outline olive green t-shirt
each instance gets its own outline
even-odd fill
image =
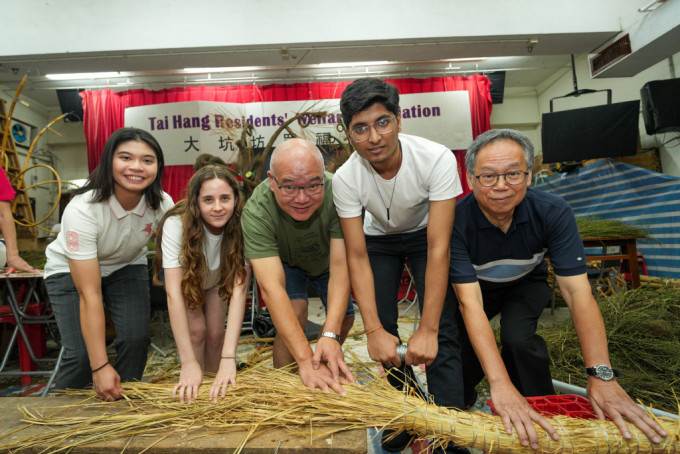
[[[279,207],[267,179],[257,186],[244,208],[241,220],[244,239],[245,257],[249,259],[263,258],[277,256],[288,265],[300,268],[311,276],[318,276],[329,271],[330,238],[343,238],[332,194],[332,173],[324,172],[324,199],[318,210],[306,221],[297,221],[293,219]]]

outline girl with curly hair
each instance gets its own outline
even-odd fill
[[[240,221],[243,200],[236,181],[226,166],[209,165],[197,170],[187,186],[187,197],[168,211],[158,228],[157,250],[154,262],[154,282],[158,282],[159,272],[163,269],[171,325],[181,363],[180,379],[173,391],[173,396],[179,396],[180,402],[189,402],[198,395],[198,389],[203,380],[203,370],[217,373],[210,391],[210,398],[216,401],[220,394],[224,397],[228,384],[236,385],[236,350],[245,311],[247,289],[250,278],[250,266],[245,261],[243,253],[243,240]],[[224,325],[228,301],[229,307],[226,331]]]

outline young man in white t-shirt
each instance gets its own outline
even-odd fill
[[[460,408],[464,407],[460,350],[452,290],[448,285],[449,247],[454,218],[456,196],[462,192],[454,154],[446,147],[423,138],[398,133],[401,129],[398,89],[378,79],[366,78],[354,81],[343,92],[340,104],[344,122],[351,142],[356,151],[336,173],[333,184],[333,194],[345,241],[352,288],[367,331],[368,349],[371,359],[382,362],[394,387],[403,388],[404,382],[418,392],[411,366],[425,363],[429,393],[438,405]],[[422,317],[418,328],[410,339],[403,365],[396,352],[396,346],[401,343],[398,334],[398,289],[407,258],[413,273]],[[383,438],[383,447],[392,451],[403,450],[409,443],[411,436],[405,432],[390,441]],[[445,452],[468,452],[464,449],[450,445]]]

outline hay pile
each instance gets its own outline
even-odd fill
[[[624,376],[617,380],[634,400],[638,399],[646,403],[652,402],[657,406],[673,413],[677,408],[676,395],[680,389],[680,287],[672,284],[658,284],[654,286],[643,286],[637,289],[600,298],[599,303],[608,336],[610,358],[613,366],[623,371]],[[570,321],[567,325],[541,328],[537,331],[547,342],[552,362],[551,372],[554,379],[584,387],[587,383],[581,351],[573,325]]]
[[[170,433],[192,433],[201,430],[214,434],[237,430],[247,430],[238,453],[249,439],[272,428],[283,428],[315,438],[328,436],[339,431],[358,428],[376,428],[407,429],[423,438],[434,438],[435,445],[451,441],[491,453],[528,453],[534,451],[521,446],[517,438],[506,434],[500,419],[489,414],[460,412],[427,404],[417,397],[405,396],[365,369],[356,372],[369,381],[367,385],[346,385],[346,396],[309,389],[303,386],[298,376],[286,370],[255,367],[240,373],[238,389],[230,390],[226,398],[215,404],[207,401],[209,382],[202,385],[199,399],[190,405],[179,404],[169,396],[175,382],[126,384],[129,407],[122,411],[118,409],[103,417],[68,417],[34,414],[24,411],[23,421],[29,424],[39,424],[55,430],[45,430],[42,435],[11,442],[0,439],[0,450],[14,452],[48,446],[48,451],[67,450],[84,444],[124,437],[153,436],[147,444],[152,445]],[[647,438],[633,428],[633,440],[629,443],[624,441],[612,422],[555,417],[552,421],[561,435],[559,442],[549,439],[543,430],[537,426],[542,453],[607,453],[614,452],[649,453],[656,452],[673,453],[680,452],[680,427],[677,421],[659,420],[671,436],[659,445],[653,446]],[[91,403],[102,407],[107,404]]]
[[[580,235],[584,238],[617,238],[633,236],[644,238],[648,238],[648,233],[646,229],[635,225],[624,223],[617,219],[603,219],[595,217],[583,217],[577,219],[577,224]]]

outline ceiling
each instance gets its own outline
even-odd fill
[[[614,36],[611,32],[546,34],[529,37],[515,36],[491,36],[462,39],[420,39],[354,42],[310,45],[258,46],[85,53],[72,53],[0,57],[0,91],[11,97],[24,74],[30,74],[22,93],[24,97],[50,109],[59,109],[56,89],[104,89],[122,90],[138,88],[157,89],[180,86],[207,85],[258,84],[349,80],[368,75],[386,78],[423,77],[476,74],[491,71],[506,71],[505,95],[535,90],[543,83],[569,71],[571,63],[569,54],[588,54]],[[104,78],[76,78],[69,80],[50,80],[48,74],[104,72],[115,72]]]

